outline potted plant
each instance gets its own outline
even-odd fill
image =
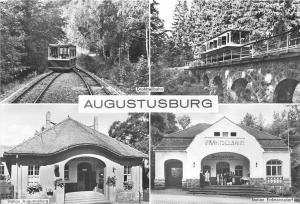
[[[64,188],[64,184],[63,179],[59,178],[54,181],[55,190],[58,188],[56,187]]]
[[[116,177],[114,176],[110,177],[108,177],[106,183],[108,186],[108,196],[110,201],[115,201],[115,192],[114,188],[116,185]]]
[[[115,187],[116,185],[116,180],[115,176],[111,176],[113,177],[108,177],[107,180],[106,184],[110,186],[111,186]]]
[[[53,190],[51,188],[47,188],[46,191],[47,195],[49,196],[53,196]]]
[[[30,184],[32,185],[28,185],[27,188],[27,192],[30,194],[34,194],[38,192],[42,191],[42,187],[41,184]]]

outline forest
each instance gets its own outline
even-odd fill
[[[298,105],[289,105],[282,111],[274,111],[272,121],[271,123],[267,123],[262,112],[258,116],[250,113],[246,113],[240,121],[236,121],[238,125],[242,125],[260,130],[281,138],[290,147],[292,151],[291,158],[292,174],[295,174],[293,168],[300,165],[300,153],[292,150],[300,143],[300,110]],[[195,122],[193,122],[188,114],[178,116],[172,113],[151,113],[151,124],[150,128],[151,140],[152,148],[156,146],[161,140],[165,136],[171,133],[178,131],[183,130],[192,126],[192,122],[195,126]],[[154,154],[151,150],[151,165],[155,166],[154,165]],[[152,171],[151,179],[155,178]],[[298,188],[299,192],[299,186],[293,186]]]
[[[1,94],[11,88],[11,84],[20,83],[26,79],[45,72],[47,67],[47,50],[48,44],[63,43],[71,43],[76,45],[79,51],[78,60],[78,64],[101,77],[105,78],[113,83],[117,85],[121,84],[127,92],[133,92],[133,85],[142,86],[148,86],[147,50],[148,36],[148,5],[146,1],[140,0],[135,1],[123,0],[105,0],[101,1],[93,0],[20,0],[8,1],[0,1],[1,29],[1,53],[0,90]]]
[[[152,66],[152,86],[160,86],[165,87],[165,94],[209,94],[205,87],[192,87],[191,84],[195,82],[181,71],[174,71],[174,67],[180,67],[184,66],[186,61],[192,60],[198,57],[200,49],[199,44],[220,33],[229,29],[234,29],[251,30],[251,40],[255,40],[274,35],[300,27],[300,0],[284,1],[282,0],[276,1],[223,0],[192,0],[190,6],[186,0],[178,0],[172,15],[173,22],[171,30],[166,30],[164,26],[164,21],[160,18],[158,6],[159,4],[157,0],[153,0],[151,6],[151,27],[153,35],[151,36]]]

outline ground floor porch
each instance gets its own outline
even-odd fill
[[[221,152],[207,155],[197,162],[192,162],[192,167],[186,167],[187,162],[182,159],[168,159],[163,162],[163,172],[161,167],[156,168],[160,174],[159,177],[156,173],[154,183],[154,187],[158,189],[165,188],[179,188],[188,189],[197,188],[210,185],[228,186],[237,185],[245,185],[262,186],[266,185],[275,186],[291,186],[291,179],[288,172],[289,165],[288,164],[289,161],[283,161],[276,159],[269,159],[265,162],[260,163],[252,161],[246,157],[240,154],[231,152]],[[192,175],[186,172],[195,172],[195,166],[199,166],[200,167],[198,173],[197,172]]]

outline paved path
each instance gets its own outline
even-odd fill
[[[253,202],[251,198],[247,198],[232,196],[210,195],[192,195],[187,193],[187,192],[176,189],[169,189],[165,190],[155,190],[151,191],[151,204],[250,204],[267,203],[265,202]],[[281,202],[267,202],[269,203],[280,204],[284,204]]]

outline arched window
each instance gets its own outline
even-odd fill
[[[279,160],[271,160],[267,162],[266,167],[266,172],[267,176],[281,176],[282,174],[282,162]]]
[[[235,176],[243,176],[243,167],[244,166],[239,165],[235,166]]]

